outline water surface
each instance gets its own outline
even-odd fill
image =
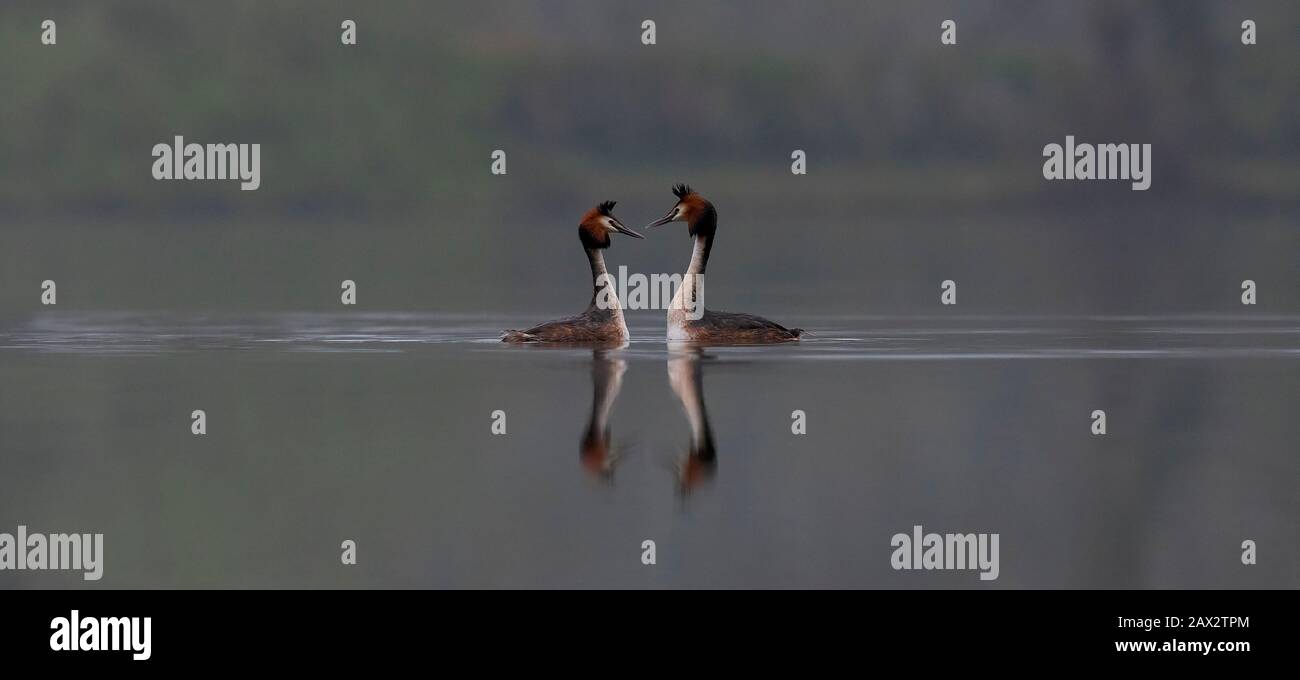
[[[828,316],[781,318],[816,334],[802,343],[756,347],[669,348],[657,314],[633,314],[633,343],[621,349],[510,347],[496,341],[497,331],[543,318],[355,313],[53,313],[14,317],[0,324],[0,439],[6,470],[0,481],[0,519],[39,531],[103,531],[107,550],[103,587],[988,587],[972,573],[898,572],[889,568],[890,536],[919,524],[932,531],[996,532],[1001,535],[1000,587],[1296,587],[1297,581],[1296,405],[1300,392],[1300,317],[1208,315],[1170,317]],[[79,578],[58,573],[5,572],[5,587],[83,587]],[[345,538],[358,542],[359,565],[342,567],[338,547]],[[1260,564],[1241,566],[1239,545],[1248,538],[1260,545]],[[192,410],[207,411],[208,434],[190,434]],[[656,540],[658,565],[641,565],[641,542]],[[1093,410],[1107,411],[1107,435],[1091,434]],[[790,432],[794,410],[807,414],[807,435]],[[507,434],[492,435],[492,412],[506,413]]]

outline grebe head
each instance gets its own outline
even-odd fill
[[[711,203],[685,184],[676,184],[672,190],[678,201],[664,217],[648,225],[647,228],[660,226],[672,222],[686,222],[688,226],[688,232],[693,236],[706,232],[711,235],[712,230],[716,229],[716,211]]]
[[[616,232],[640,239],[644,237],[625,226],[611,213],[617,202],[611,201],[605,201],[588,211],[583,217],[579,225],[579,236],[585,247],[590,248],[608,248],[610,244],[610,234]]]

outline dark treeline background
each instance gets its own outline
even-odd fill
[[[47,212],[80,208],[137,211],[184,207],[239,210],[247,199],[218,184],[197,184],[180,191],[135,181],[151,146],[175,132],[196,141],[262,142],[271,205],[290,212],[340,208],[400,210],[445,205],[449,193],[493,189],[481,180],[491,149],[505,148],[520,172],[545,167],[527,190],[554,197],[582,184],[592,172],[640,175],[689,167],[738,182],[771,181],[786,172],[790,149],[807,149],[818,176],[832,168],[843,183],[868,178],[855,188],[901,202],[939,180],[951,183],[948,199],[994,199],[1013,189],[1044,143],[1073,132],[1083,140],[1152,142],[1160,160],[1159,184],[1184,183],[1228,195],[1294,195],[1300,174],[1295,159],[1300,143],[1300,6],[1289,2],[897,2],[605,3],[586,1],[459,3],[216,2],[179,5],[159,2],[37,3],[0,12],[0,57],[6,72],[0,198],[8,210]],[[37,42],[39,21],[57,18],[60,43],[44,50]],[[939,23],[946,17],[958,21],[958,47],[939,47]],[[1247,16],[1259,22],[1260,45],[1242,48],[1239,24]],[[342,18],[359,21],[359,45],[348,49],[338,43]],[[658,46],[640,45],[641,19],[657,21]]]

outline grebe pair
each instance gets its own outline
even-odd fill
[[[717,227],[717,212],[712,203],[683,183],[672,188],[678,200],[666,216],[650,224],[647,228],[660,226],[672,222],[685,222],[694,241],[690,263],[667,313],[667,338],[672,341],[707,343],[771,343],[798,340],[803,333],[802,329],[790,329],[755,315],[693,309],[702,296],[702,281]],[[627,343],[629,336],[620,304],[614,290],[603,290],[612,283],[604,264],[602,250],[609,247],[609,233],[618,232],[638,238],[642,236],[622,225],[611,213],[615,202],[604,202],[586,214],[579,226],[579,235],[591,263],[594,286],[593,298],[584,314],[541,324],[525,331],[509,330],[502,335],[503,342]],[[604,303],[598,305],[597,300],[603,296]]]

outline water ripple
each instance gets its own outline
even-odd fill
[[[785,319],[815,333],[801,342],[780,345],[714,348],[715,356],[751,359],[804,359],[842,361],[885,360],[1024,359],[1101,359],[1294,358],[1300,355],[1300,317],[1207,315],[1160,316],[964,316],[834,316]],[[407,353],[453,347],[497,357],[539,356],[522,348],[499,344],[499,329],[526,326],[533,317],[395,313],[353,313],[209,314],[110,312],[81,313],[53,312],[0,321],[0,352],[88,355],[140,355],[189,352]],[[667,352],[662,321],[633,319],[633,342],[620,352],[631,358],[662,358]],[[588,353],[588,349],[560,348],[559,353]]]

